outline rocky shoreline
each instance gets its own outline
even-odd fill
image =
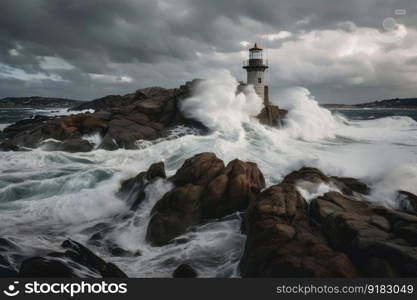
[[[114,150],[119,149],[138,149],[138,140],[154,140],[167,137],[174,128],[181,126],[194,129],[202,134],[207,132],[207,128],[198,121],[186,117],[181,110],[181,102],[188,97],[192,96],[201,80],[195,79],[175,89],[167,89],[159,87],[144,88],[123,96],[113,95],[83,103],[69,110],[76,114],[62,117],[34,116],[36,117],[19,121],[3,130],[4,141],[0,145],[0,151],[11,151],[26,150],[40,147],[46,151],[89,152],[94,149]],[[267,105],[262,111],[258,117],[261,123],[272,126],[280,125],[286,112],[273,105]],[[97,136],[99,141],[96,145],[91,140],[91,136]],[[76,113],[76,111],[94,110],[94,113]]]
[[[167,178],[163,162],[153,164],[145,171],[132,178],[122,182],[117,196],[127,202],[132,211],[138,210],[146,194],[145,188],[157,180],[170,181],[175,187],[165,194],[153,207],[146,237],[147,241],[156,248],[171,243],[188,243],[180,236],[197,226],[210,222],[214,222],[238,212],[244,215],[241,230],[247,237],[245,248],[239,264],[240,276],[246,277],[417,277],[417,196],[405,191],[398,191],[397,199],[400,209],[394,209],[376,205],[365,199],[372,189],[357,179],[329,176],[317,169],[304,167],[287,175],[279,184],[266,187],[262,172],[255,163],[234,160],[226,164],[213,153],[201,153],[186,160],[173,176]],[[104,261],[84,246],[72,240],[62,242],[63,253],[54,251],[42,257],[22,258],[18,270],[9,263],[4,253],[12,253],[20,247],[3,237],[0,241],[0,276],[61,277],[126,277],[127,275],[115,265]],[[331,187],[330,191],[307,200],[301,195],[299,188],[300,184],[308,184],[312,187],[325,184]],[[112,231],[111,226],[106,228],[92,228],[89,244],[99,247],[106,247],[106,235]],[[173,270],[172,277],[198,277],[198,273],[190,264],[182,263]],[[133,253],[112,244],[113,256],[141,256],[139,252]]]

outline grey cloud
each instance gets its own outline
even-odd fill
[[[359,27],[369,27],[381,30],[384,18],[393,16],[400,22],[411,28],[417,28],[417,19],[412,0],[360,0],[344,1],[322,0],[294,0],[290,1],[262,0],[252,1],[230,0],[178,0],[174,1],[134,0],[27,0],[1,0],[0,5],[0,63],[34,74],[41,72],[61,76],[64,81],[39,80],[31,82],[14,79],[0,79],[0,96],[38,95],[88,99],[110,94],[123,93],[149,85],[176,86],[187,80],[201,76],[205,70],[223,67],[229,69],[240,79],[244,79],[244,72],[240,67],[241,59],[237,52],[246,49],[238,43],[242,41],[260,41],[270,48],[280,49],[287,40],[298,41],[300,31],[333,29],[341,22],[351,21]],[[350,101],[384,95],[376,91],[375,85],[365,88],[369,83],[358,86],[350,85],[343,72],[330,80],[311,82],[298,75],[292,80],[274,75],[282,66],[271,66],[271,78],[278,82],[271,82],[271,89],[277,89],[290,85],[304,85],[325,102]],[[56,55],[75,67],[70,70],[46,70],[41,67],[39,57]],[[133,82],[101,82],[91,77],[90,73],[114,76],[130,76]],[[268,33],[276,33],[283,30],[290,31],[293,35],[285,40],[266,41],[259,36]],[[402,95],[412,95],[416,90],[402,87],[397,90],[384,83],[377,90]],[[407,16],[394,16],[394,9],[407,9]],[[319,66],[328,62],[314,56],[311,63]],[[10,55],[10,49],[17,49],[20,55]],[[356,68],[353,63],[348,68]]]

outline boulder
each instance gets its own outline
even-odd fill
[[[260,192],[261,189],[265,187],[265,180],[263,175],[255,163],[249,162],[245,162],[235,159],[228,164],[226,168],[208,184],[206,189],[205,189],[202,201],[202,210],[204,218],[220,218],[233,213],[233,212],[245,210],[248,206],[251,199]]]
[[[192,227],[198,225],[207,220],[220,218],[238,211],[246,210],[250,200],[265,186],[265,180],[261,172],[254,163],[237,160],[232,161],[225,167],[224,162],[213,153],[200,153],[186,160],[182,166],[169,180],[173,182],[176,187],[164,195],[162,199],[156,203],[152,210],[152,217],[147,228],[147,241],[156,246],[163,246],[174,238],[186,232]]]
[[[7,277],[18,277],[18,273],[17,271],[6,257],[2,255],[0,255],[0,278]]]
[[[62,248],[66,250],[65,252],[50,253],[45,257],[35,257],[24,260],[21,265],[19,275],[21,277],[101,277],[124,278],[128,276],[113,263],[108,263],[96,255],[90,250],[84,246],[72,240],[65,240],[62,244]]]
[[[173,273],[173,277],[176,278],[194,278],[198,276],[197,272],[189,265],[187,264],[182,264],[176,268]]]
[[[355,193],[364,194],[369,194],[370,188],[365,184],[354,178],[330,176],[325,175],[323,172],[315,168],[308,167],[304,167],[300,169],[292,172],[286,176],[284,178],[282,182],[285,183],[295,184],[301,181],[307,181],[316,184],[327,184],[336,188],[343,192],[344,194],[351,195]]]
[[[259,115],[257,117],[260,123],[265,125],[272,126],[282,126],[283,124],[283,120],[287,113],[287,111],[279,108],[278,106],[274,105],[267,104],[261,111]]]
[[[153,139],[158,136],[156,130],[150,127],[144,126],[134,122],[127,119],[112,119],[108,124],[108,129],[106,134],[103,139],[102,143],[100,147],[107,150],[112,150],[120,148],[131,149],[136,149],[137,147],[136,142],[141,139]]]
[[[20,149],[16,144],[9,140],[7,140],[0,143],[0,151],[18,151]]]
[[[315,224],[310,221],[308,214],[308,206],[306,201],[298,192],[293,184],[281,183],[281,184],[273,186],[262,192],[256,200],[251,202],[247,215],[246,222],[247,239],[244,254],[240,263],[240,272],[243,277],[357,277],[359,273],[345,254],[334,250],[330,247],[326,238]]]
[[[414,214],[417,214],[417,195],[411,193],[406,191],[398,191],[396,200],[399,204],[399,206],[401,209]]]
[[[36,148],[46,140],[55,140],[63,143],[50,144],[46,149],[75,152],[84,151],[90,151],[95,148],[90,146],[82,140],[82,135],[100,134],[102,141],[98,148],[109,150],[115,150],[120,148],[131,149],[137,149],[137,140],[154,140],[166,136],[170,129],[179,125],[200,128],[206,128],[197,121],[186,118],[179,109],[179,103],[193,93],[196,83],[192,81],[176,89],[166,89],[153,87],[122,96],[108,96],[78,105],[71,110],[75,111],[89,109],[95,109],[95,113],[78,113],[70,116],[48,117],[38,117],[20,121],[6,128],[2,134],[11,143],[3,146],[3,150],[17,150],[17,147]],[[78,142],[83,143],[80,147],[74,144]]]
[[[176,188],[164,195],[164,197],[156,203],[151,212],[152,217],[148,225],[146,239],[154,246],[162,246],[166,244],[176,237],[184,233],[193,226],[200,224],[202,222],[201,203],[202,194],[204,187],[202,186],[189,183],[183,186]]]
[[[154,182],[157,178],[165,179],[166,175],[163,161],[161,162],[152,164],[146,172],[141,172],[134,177],[123,181],[119,190],[117,194],[120,197],[125,199],[131,205],[131,209],[135,210],[145,197],[145,187]]]
[[[13,241],[11,239],[4,237],[0,237],[0,278],[5,277],[17,277],[18,273],[13,263],[16,259],[20,259],[20,254],[22,249]]]
[[[335,250],[345,252],[363,276],[376,277],[417,277],[417,254],[415,250],[417,245],[417,216],[408,214],[383,207],[373,206],[370,202],[363,201],[335,192],[330,192],[311,201],[310,213],[313,219],[320,224],[323,231],[328,238],[330,244]]]

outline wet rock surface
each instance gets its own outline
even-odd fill
[[[111,238],[118,221],[140,209],[149,187],[158,180],[172,183],[172,189],[161,196],[152,209],[146,229],[146,240],[151,246],[160,247],[165,245],[179,247],[190,240],[182,234],[193,232],[196,227],[208,223],[221,221],[239,215],[238,220],[243,216],[242,229],[247,238],[239,266],[240,276],[248,277],[417,277],[417,219],[412,206],[416,196],[408,191],[398,191],[398,208],[389,208],[375,205],[366,198],[371,188],[356,178],[330,176],[317,169],[304,167],[285,176],[281,183],[266,188],[263,174],[256,164],[235,159],[226,164],[213,153],[204,152],[187,159],[174,175],[167,177],[163,161],[153,164],[133,178],[122,181],[117,196],[126,201],[131,209],[113,218],[111,222],[97,223],[86,229],[90,237],[87,245],[102,249],[109,255],[115,257],[127,257],[133,261],[141,255],[141,250],[130,251]],[[23,259],[21,249],[11,238],[0,238],[0,276],[47,277],[126,277],[125,273],[112,263],[105,261],[86,247],[72,240],[62,242],[62,251]],[[195,261],[182,258],[174,263],[169,271],[173,277],[191,277],[204,276],[205,272]],[[312,185],[327,184],[331,189],[306,201],[298,186],[300,182],[308,182]],[[17,261],[23,261],[18,271],[15,267]]]
[[[176,268],[173,273],[173,277],[176,278],[194,278],[198,276],[197,272],[189,265],[187,264],[182,264]]]
[[[214,153],[201,153],[185,161],[182,167],[169,180],[175,184],[175,188],[158,201],[152,210],[152,216],[147,231],[147,240],[154,245],[159,246],[164,245],[174,238],[184,233],[192,227],[200,224],[206,220],[220,218],[237,211],[245,210],[250,200],[266,185],[263,175],[254,163],[244,162],[237,160],[232,161],[226,166]]]
[[[126,200],[130,205],[132,210],[136,209],[145,197],[145,189],[148,185],[153,183],[158,179],[165,179],[166,175],[163,161],[151,165],[147,171],[141,172],[136,176],[132,178],[126,180],[121,183],[121,186],[117,194],[120,197]]]
[[[247,239],[245,252],[240,263],[241,275],[245,277],[354,277],[358,275],[356,269],[345,254],[334,250],[330,247],[325,236],[315,224],[310,221],[308,214],[308,204],[292,184],[283,183],[271,187],[261,193],[257,199],[250,204],[246,221],[247,225]]]
[[[124,278],[128,276],[114,264],[106,262],[86,247],[72,240],[65,240],[61,245],[65,252],[54,252],[49,254],[44,257],[34,257],[26,259],[22,262],[19,273],[20,277],[97,277]]]
[[[354,178],[341,177],[333,176],[328,176],[323,173],[319,169],[307,167],[304,167],[300,169],[292,172],[285,177],[282,182],[287,183],[295,184],[299,182],[305,181],[310,182],[316,184],[326,184],[338,189],[345,194],[352,195],[356,193],[365,195],[370,193],[370,188],[364,183]]]
[[[366,195],[370,193],[370,188],[364,183],[354,178],[330,176],[317,169],[304,167],[285,176],[281,183],[265,189],[265,181],[261,172],[254,163],[237,160],[230,161],[227,165],[213,153],[200,153],[186,160],[173,176],[167,179],[174,184],[174,188],[163,196],[153,207],[147,231],[147,240],[154,246],[163,246],[173,241],[177,237],[210,220],[218,220],[237,212],[245,212],[242,228],[247,237],[244,253],[240,262],[240,272],[243,277],[398,277],[416,276],[417,226],[417,216],[406,211],[377,206],[366,200]],[[314,185],[327,184],[332,190],[307,202],[300,193],[297,184],[301,182],[308,182]],[[165,173],[161,164],[157,164],[136,177],[125,181],[123,185],[126,191],[132,190],[132,180],[142,181],[154,168],[161,179]],[[402,197],[413,200],[414,195],[407,192],[401,192]],[[143,187],[142,183],[135,185]]]
[[[22,147],[29,148],[35,148],[47,143],[45,149],[53,151],[84,152],[90,151],[95,148],[114,150],[121,148],[130,149],[137,149],[137,140],[154,140],[168,135],[170,129],[180,125],[191,127],[203,131],[207,129],[200,123],[184,117],[180,110],[180,103],[192,94],[199,80],[193,80],[176,89],[167,89],[156,87],[139,90],[134,93],[121,96],[108,96],[84,103],[71,109],[74,114],[69,116],[55,117],[37,116],[33,118],[20,121],[4,129],[3,134],[8,143],[0,145],[0,150],[15,151]],[[93,135],[100,135],[100,143],[95,146],[85,139]],[[77,113],[78,110],[94,109],[95,113]]]
[[[281,184],[269,188],[253,201],[249,207],[245,226],[248,237],[244,254],[240,266],[242,276],[257,277],[278,277],[282,276],[309,277],[417,277],[417,238],[417,217],[403,211],[374,205],[365,199],[363,194],[368,194],[371,189],[357,179],[328,176],[316,168],[303,168],[287,175]],[[315,198],[308,205],[298,192],[294,184],[301,181],[306,181],[317,184],[329,184],[341,192],[332,191]]]
[[[42,147],[46,151],[86,152],[96,149],[114,150],[119,149],[138,149],[137,141],[144,140],[154,140],[168,136],[171,130],[178,126],[183,126],[195,129],[201,133],[205,133],[209,130],[198,121],[188,118],[182,113],[180,108],[183,100],[192,96],[201,80],[195,79],[177,88],[169,89],[158,87],[151,87],[138,90],[136,92],[124,95],[111,95],[80,104],[70,109],[73,114],[68,116],[55,117],[47,116],[36,116],[32,118],[19,121],[5,128],[2,133],[5,140],[0,146],[0,151],[17,151],[21,149]],[[267,104],[257,117],[260,123],[271,126],[279,126],[283,124],[283,119],[287,112],[274,105]],[[91,141],[91,136],[97,136],[95,145]]]
[[[272,126],[279,126],[283,125],[283,121],[288,111],[283,109],[280,109],[278,106],[269,104],[265,106],[257,117],[260,123],[265,125]]]
[[[336,192],[330,192],[312,201],[311,206],[311,213],[314,219],[321,224],[323,231],[326,235],[332,247],[347,254],[360,272],[362,276],[381,277],[417,277],[417,217],[406,213],[372,205],[368,202],[360,201]]]

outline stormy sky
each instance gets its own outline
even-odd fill
[[[246,79],[241,60],[246,59],[248,46],[255,41],[266,49],[270,66],[268,78],[272,96],[289,87],[300,86],[307,88],[321,103],[353,103],[397,97],[417,97],[417,5],[414,0],[251,0],[54,0],[0,0],[0,97],[37,95],[88,100],[110,94],[123,94],[147,86],[176,87],[190,79],[204,77],[213,70],[224,68],[230,70],[238,80]]]

